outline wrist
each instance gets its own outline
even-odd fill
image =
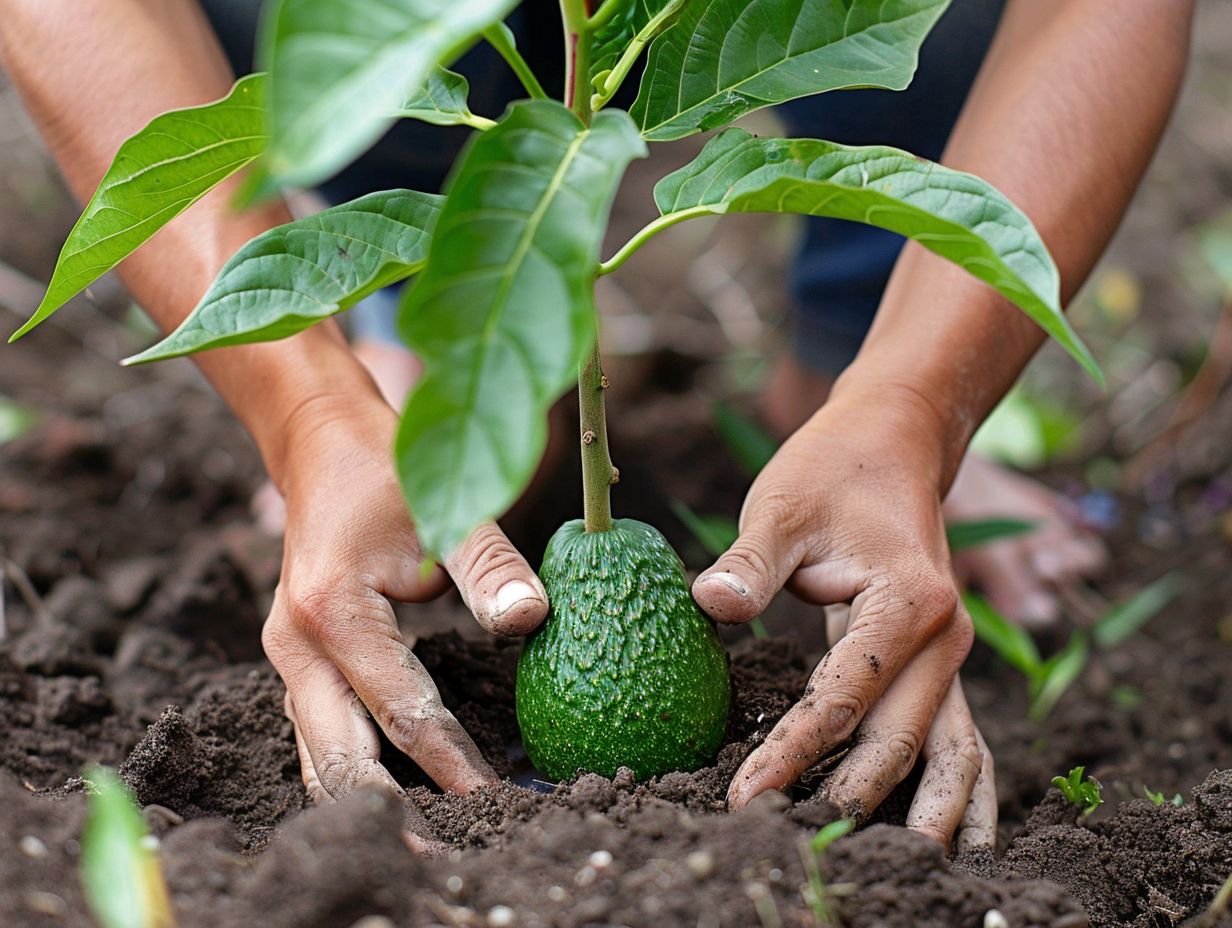
[[[946,401],[942,393],[905,377],[868,376],[857,369],[858,361],[838,378],[824,409],[847,410],[856,428],[867,430],[871,421],[893,433],[894,455],[916,474],[936,484],[939,496],[943,498],[956,473],[974,429],[974,423]]]
[[[290,338],[276,342],[222,349],[200,355],[199,363],[251,434],[273,483],[283,493],[294,480],[295,465],[306,460],[318,460],[325,452],[322,435],[331,434],[334,426],[384,431],[391,446],[396,417],[333,323],[324,323]]]

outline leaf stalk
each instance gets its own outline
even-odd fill
[[[512,34],[502,22],[483,31],[484,38],[501,56],[510,67],[532,99],[550,99],[528,63],[518,50],[515,43],[511,40]],[[486,128],[476,125],[475,128]],[[490,119],[483,121],[491,123]]]
[[[684,0],[672,0],[643,27],[630,42],[610,72],[604,75],[602,87],[592,96],[590,106],[593,111],[599,111],[617,93],[630,72],[636,64],[645,48],[671,21],[682,7]],[[610,0],[604,7],[612,5]]]
[[[618,269],[641,247],[658,233],[678,223],[689,219],[707,215],[715,215],[713,206],[702,205],[666,214],[653,220],[636,233],[608,260],[600,263],[598,273],[601,277]]]

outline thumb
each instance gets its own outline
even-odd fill
[[[538,577],[496,524],[486,523],[475,530],[464,543],[445,559],[446,569],[454,581],[465,603],[480,624],[491,633],[500,636],[517,636],[529,633],[545,619],[548,608],[547,595]]]
[[[694,597],[703,610],[719,623],[745,623],[760,615],[798,566],[800,558],[788,533],[783,528],[784,523],[765,511],[747,512],[738,539],[711,567],[699,575],[692,587]]]

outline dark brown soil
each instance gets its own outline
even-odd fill
[[[113,363],[149,340],[127,321],[125,300],[104,282],[29,340],[0,352],[0,394],[40,411],[36,430],[0,447],[0,787],[0,928],[89,927],[77,873],[85,800],[77,777],[89,762],[115,765],[135,792],[156,835],[181,928],[320,928],[602,926],[773,928],[822,924],[803,893],[812,865],[805,843],[835,812],[813,796],[821,774],[730,816],[721,801],[732,770],[798,696],[818,650],[823,622],[817,612],[780,596],[767,618],[776,638],[732,640],[735,700],[728,738],[715,767],[643,783],[589,776],[556,788],[533,782],[520,755],[511,691],[518,646],[480,638],[456,598],[399,613],[445,699],[506,781],[469,797],[444,796],[389,750],[384,758],[450,853],[428,861],[405,850],[395,800],[367,791],[330,806],[307,808],[278,679],[259,654],[258,631],[278,575],[279,547],[252,529],[247,507],[261,470],[248,442],[185,362],[125,371]],[[1232,919],[1206,911],[1232,866],[1232,392],[1226,384],[1205,414],[1153,459],[1148,479],[1119,481],[1123,518],[1110,539],[1115,567],[1099,590],[1114,600],[1172,569],[1183,570],[1186,592],[1125,647],[1097,655],[1045,724],[1027,721],[1023,679],[978,647],[963,673],[967,695],[996,759],[1002,824],[999,850],[948,862],[939,848],[899,827],[905,797],[892,798],[874,823],[835,844],[819,863],[835,922],[854,928],[1232,928]],[[747,216],[716,233],[686,225],[634,273],[604,280],[620,512],[659,525],[694,568],[705,559],[668,507],[677,498],[701,511],[734,514],[748,479],[715,440],[707,402],[749,382],[777,323],[786,227]],[[1232,14],[1224,0],[1202,0],[1194,76],[1170,138],[1110,263],[1142,285],[1141,326],[1110,316],[1098,293],[1075,307],[1075,318],[1110,371],[1111,394],[1097,398],[1053,349],[1034,368],[1034,379],[1086,415],[1082,453],[1124,463],[1161,430],[1217,316],[1224,286],[1199,269],[1190,230],[1218,218],[1232,194],[1232,146],[1226,136]],[[0,259],[44,279],[74,211],[12,108],[0,110]],[[515,539],[533,559],[559,522],[576,515],[577,475],[568,465],[526,510]],[[1104,782],[1107,804],[1081,821],[1047,783],[1079,763]],[[617,210],[618,233],[641,226],[654,162],[633,169],[641,204]],[[1049,475],[1057,487],[1083,489],[1084,465],[1077,459]],[[9,331],[25,307],[0,289],[0,330]],[[1183,794],[1183,806],[1150,804],[1142,789]]]

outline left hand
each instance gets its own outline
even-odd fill
[[[881,385],[838,393],[784,444],[753,484],[742,511],[740,536],[732,547],[694,583],[693,593],[701,607],[719,622],[738,623],[757,617],[784,584],[807,601],[822,605],[851,603],[850,624],[815,670],[803,696],[738,770],[728,792],[729,805],[738,809],[762,791],[786,787],[829,752],[856,737],[823,792],[848,816],[863,821],[911,771],[921,752],[928,763],[907,824],[948,846],[960,823],[968,834],[963,843],[992,843],[997,812],[991,785],[991,764],[973,724],[956,676],[973,640],[972,622],[962,609],[950,565],[940,506],[946,480],[943,424],[926,399],[907,389]]]

